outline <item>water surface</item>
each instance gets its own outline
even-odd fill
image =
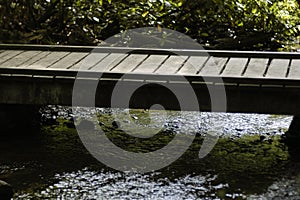
[[[26,135],[22,132],[10,137],[4,137],[0,142],[1,153],[0,158],[0,178],[14,185],[15,193],[14,199],[260,199],[299,199],[299,164],[296,159],[292,159],[287,146],[281,142],[280,136],[286,131],[291,121],[291,116],[247,114],[179,112],[171,112],[166,119],[162,119],[159,114],[155,117],[156,123],[151,125],[147,116],[141,111],[131,111],[132,120],[126,121],[122,124],[135,123],[144,126],[159,128],[167,133],[186,134],[198,134],[188,151],[178,160],[169,166],[155,172],[143,174],[118,172],[105,166],[92,157],[82,144],[71,122],[66,119],[73,116],[68,108],[60,107],[48,107],[44,117],[55,118],[56,124],[52,123],[45,124],[40,132]],[[220,137],[219,141],[210,154],[203,159],[198,159],[198,152],[207,130],[217,130]],[[98,109],[94,112],[100,116],[99,120],[113,132],[118,133],[111,125],[112,113],[116,113],[121,117],[125,110]]]

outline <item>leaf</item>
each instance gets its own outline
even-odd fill
[[[14,9],[14,7],[15,9],[17,4],[16,3],[12,3],[11,2],[10,7]]]
[[[95,17],[92,18],[92,19],[97,22],[99,23],[100,22],[99,18]]]
[[[241,22],[239,22],[237,26],[240,27],[244,26],[244,24],[242,20]]]
[[[157,25],[158,32],[162,33],[160,32],[162,32],[162,27],[159,25]]]
[[[144,19],[149,13],[149,11],[147,11],[143,13],[142,16]]]
[[[253,8],[252,11],[253,14],[256,14],[257,13],[257,9],[255,8]]]

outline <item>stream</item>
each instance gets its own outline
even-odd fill
[[[81,108],[79,112],[87,118],[96,114],[100,123],[121,146],[124,138],[117,136],[119,132],[118,128],[111,126],[117,115],[123,126],[130,126],[132,122],[139,125],[137,127],[160,128],[168,138],[168,134],[196,134],[193,144],[181,157],[170,165],[156,171],[145,173],[121,172],[108,167],[97,160],[87,151],[80,139],[72,121],[72,117],[79,117],[71,113],[71,107],[53,106],[48,106],[42,109],[42,130],[30,134],[20,133],[9,134],[0,141],[1,152],[6,152],[0,154],[0,179],[12,184],[15,193],[13,199],[166,199],[170,200],[189,199],[300,199],[300,163],[296,156],[291,154],[289,148],[282,142],[281,137],[288,128],[293,116],[231,113],[180,112],[170,111],[164,118],[160,111],[153,112],[150,121],[147,112],[143,110],[130,110],[97,108],[94,112]],[[216,130],[219,137],[217,144],[207,156],[201,159],[197,155],[208,130]],[[123,119],[129,111],[131,119]]]

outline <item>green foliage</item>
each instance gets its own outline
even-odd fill
[[[300,17],[299,6],[296,0],[204,0],[200,1],[184,0],[113,0],[78,0],[74,1],[52,0],[2,0],[0,4],[0,40],[4,42],[34,43],[49,44],[76,44],[87,45],[94,44],[124,30],[129,29],[148,26],[169,28],[186,34],[204,44],[209,44],[206,48],[248,49],[259,48],[278,48],[273,45],[281,43],[299,35]]]

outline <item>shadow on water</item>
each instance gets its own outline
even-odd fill
[[[1,137],[0,148],[1,153],[0,158],[1,162],[0,167],[0,179],[11,183],[16,191],[21,190],[33,190],[38,188],[44,184],[48,184],[48,181],[57,173],[79,169],[83,167],[88,163],[93,161],[93,159],[84,149],[75,134],[72,134],[73,130],[66,134],[64,128],[52,127],[45,127],[42,131],[29,134],[25,133],[20,134],[11,132],[8,136]]]
[[[37,196],[51,198],[57,198],[71,187],[74,199],[81,199],[84,195],[103,187],[114,184],[114,189],[102,191],[103,193],[107,192],[108,197],[116,198],[128,195],[128,187],[133,187],[127,177],[134,175],[126,175],[106,167],[91,156],[81,143],[76,130],[70,122],[60,118],[58,124],[43,126],[40,131],[31,134],[19,133],[4,134],[0,141],[0,179],[13,185],[15,192],[15,199],[26,199]],[[280,141],[280,136],[261,137],[260,135],[247,135],[236,138],[220,138],[217,144],[209,155],[202,159],[197,158],[203,139],[199,133],[186,153],[179,159],[169,166],[154,173],[149,173],[140,177],[140,182],[146,185],[152,183],[157,185],[158,189],[149,192],[154,193],[165,188],[164,197],[173,195],[168,193],[180,192],[181,187],[190,188],[187,194],[198,198],[211,197],[228,198],[235,194],[235,199],[242,199],[251,194],[260,194],[266,192],[272,183],[286,177],[298,175],[298,162],[291,161],[290,155],[287,146]],[[129,151],[138,152],[150,151],[166,144],[175,136],[168,131],[163,132],[154,140],[145,140],[139,143],[138,148],[130,137],[107,121],[101,126],[108,136],[116,145]],[[99,177],[92,183],[87,180],[94,177]],[[120,190],[119,193],[108,195],[115,190]],[[100,182],[107,178],[111,177],[109,182]],[[88,182],[88,189],[81,186]],[[145,191],[144,197],[149,196]],[[118,185],[121,178],[122,185]],[[74,189],[74,184],[78,186]]]

